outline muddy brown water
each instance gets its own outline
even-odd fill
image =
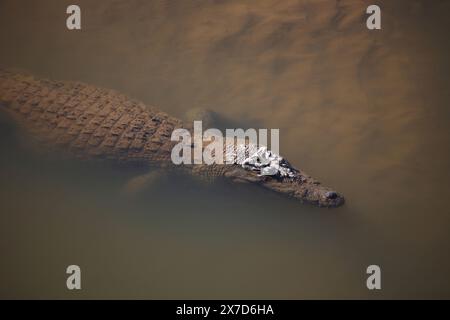
[[[70,32],[65,29],[65,9],[70,1],[24,1],[0,0],[0,65],[19,68],[40,76],[66,80],[78,80],[118,90],[181,118],[191,108],[208,108],[240,123],[280,129],[281,153],[295,165],[346,195],[347,205],[332,211],[303,205],[257,188],[220,183],[208,185],[182,177],[169,176],[132,198],[121,197],[119,190],[126,181],[143,170],[81,163],[40,156],[22,145],[25,137],[5,116],[1,116],[0,191],[0,298],[450,298],[449,218],[449,43],[448,41],[450,1],[378,1],[382,8],[382,31],[367,31],[364,13],[369,1],[258,1],[258,6],[252,1],[77,1],[82,10],[82,30]],[[70,293],[65,286],[65,268],[72,263],[82,268],[82,291]],[[382,266],[382,291],[372,292],[365,287],[366,266],[373,264]]]

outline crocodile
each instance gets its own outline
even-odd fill
[[[283,169],[290,174],[263,175],[249,165],[247,158],[240,162],[220,164],[187,164],[175,165],[171,160],[171,152],[177,142],[171,140],[171,134],[176,129],[184,128],[192,132],[192,125],[185,121],[175,118],[160,110],[111,89],[102,88],[76,81],[57,81],[36,77],[28,74],[7,69],[0,69],[0,109],[8,114],[46,149],[52,150],[56,148],[74,157],[89,160],[109,160],[123,164],[138,164],[164,170],[177,170],[184,173],[209,179],[223,177],[237,183],[252,183],[303,202],[322,207],[338,207],[344,203],[344,197],[337,192],[323,185],[300,169],[295,168],[283,159]]]

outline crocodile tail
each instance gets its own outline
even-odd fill
[[[8,101],[8,93],[11,89],[13,85],[14,73],[13,73],[7,69],[1,68],[0,69],[0,106],[6,106],[12,101]]]

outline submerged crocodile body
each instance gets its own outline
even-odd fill
[[[183,171],[189,174],[210,177],[225,177],[236,182],[250,182],[297,199],[303,202],[325,207],[335,207],[344,203],[344,198],[336,192],[322,185],[304,172],[294,168],[286,162],[284,166],[290,169],[291,174],[287,176],[273,176],[261,175],[239,163],[231,164],[214,164],[174,165],[171,160],[171,152],[176,142],[170,140],[173,129],[182,128],[191,129],[191,125],[160,111],[112,90],[104,89],[77,82],[62,82],[35,78],[31,76],[6,70],[0,70],[0,107],[14,117],[18,123],[49,148],[59,148],[74,156],[85,159],[108,159],[125,163],[138,163],[166,169],[172,168]]]

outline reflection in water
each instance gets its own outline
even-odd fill
[[[448,73],[448,1],[382,1],[383,31],[369,32],[365,27],[364,14],[368,1],[261,1],[256,8],[253,1],[112,1],[79,1],[83,16],[82,32],[65,31],[65,1],[5,1],[0,2],[1,65],[22,68],[38,75],[67,80],[74,79],[120,90],[181,118],[191,108],[209,108],[231,119],[281,130],[281,151],[291,162],[346,195],[347,205],[332,211],[302,205],[256,188],[218,183],[211,186],[171,175],[134,198],[120,197],[120,188],[137,170],[47,159],[19,146],[24,138],[3,117],[1,123],[0,217],[1,221],[1,297],[216,298],[449,297],[448,275],[449,221],[446,197],[449,190]],[[383,272],[383,290],[376,294],[366,291],[365,268],[370,264],[380,264]],[[83,290],[75,294],[65,289],[65,266],[78,263],[82,268]]]

